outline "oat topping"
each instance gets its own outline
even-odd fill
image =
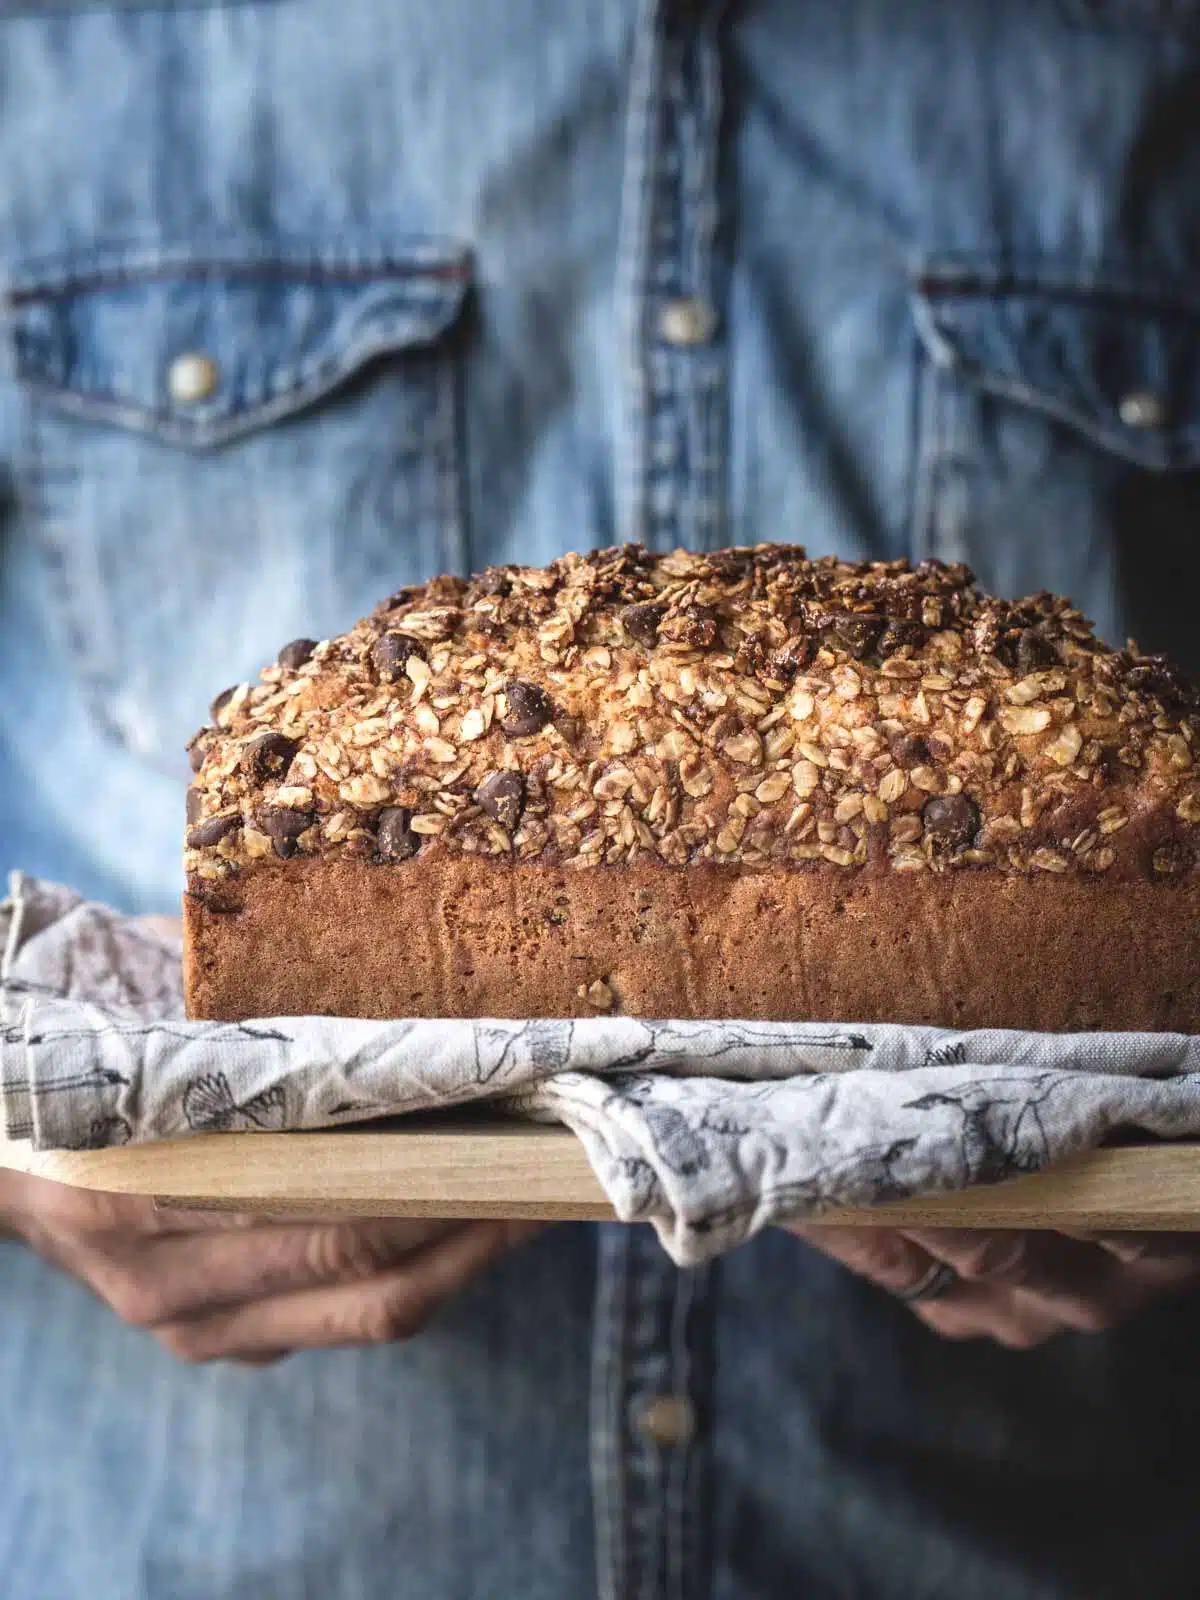
[[[1196,871],[1200,829],[1200,696],[1164,659],[1105,648],[1070,602],[1044,593],[1013,604],[983,596],[963,565],[809,561],[798,547],[768,545],[703,554],[651,555],[635,545],[567,556],[543,569],[495,567],[468,582],[446,576],[399,591],[341,639],[291,641],[257,683],[231,686],[213,701],[212,722],[188,743],[196,781],[189,792],[186,864],[193,892],[205,892],[257,859],[343,854],[386,865],[432,850],[588,868],[646,859],[677,867],[695,863],[934,872],[982,868],[1175,881]]]

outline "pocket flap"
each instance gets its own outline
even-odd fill
[[[380,354],[431,345],[456,322],[469,286],[471,268],[466,250],[418,242],[393,253],[332,256],[315,251],[261,254],[249,250],[183,254],[125,255],[40,265],[9,280],[6,296],[18,378],[67,412],[110,425],[132,428],[193,448],[211,448],[310,405]]]
[[[1083,284],[1066,284],[951,268],[923,272],[916,284],[916,323],[931,360],[984,390],[1054,416],[1143,467],[1156,470],[1193,466],[1200,460],[1200,308],[1186,301]]]

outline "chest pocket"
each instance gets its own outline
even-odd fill
[[[919,468],[917,541],[924,553],[967,561],[988,585],[1013,596],[1048,586],[1069,593],[1108,639],[1167,651],[1193,670],[1200,670],[1195,594],[1200,586],[1200,302],[1146,285],[1015,277],[1006,273],[948,267],[924,273],[917,285],[916,320],[925,362]]]
[[[202,719],[214,689],[252,674],[293,636],[325,636],[348,625],[394,586],[466,564],[461,508],[456,331],[468,291],[469,267],[464,252],[430,243],[383,256],[214,254],[210,257],[88,259],[15,277],[7,291],[11,341],[27,426],[18,478],[23,510],[38,533],[58,641],[104,730],[159,767],[179,771],[181,741]]]

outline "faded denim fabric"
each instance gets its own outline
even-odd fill
[[[798,539],[815,552],[965,559],[997,590],[1067,589],[1105,633],[1200,664],[1194,616],[1200,482],[1200,0],[572,0],[0,0],[0,867],[18,865],[134,909],[169,909],[176,894],[185,740],[223,679],[252,674],[289,637],[339,630],[404,581],[633,537],[657,547]],[[503,1265],[409,1347],[298,1358],[267,1374],[182,1368],[20,1247],[0,1245],[0,1571],[8,1600],[543,1596],[1013,1600],[1192,1595],[1200,1568],[1196,1301],[1164,1307],[1113,1336],[1063,1339],[1029,1356],[935,1340],[901,1307],[779,1234],[697,1273],[676,1273],[644,1230],[559,1228]],[[662,1391],[689,1398],[696,1427],[669,1447],[638,1427],[642,1406]]]

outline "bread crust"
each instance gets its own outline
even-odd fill
[[[1069,601],[1044,593],[1016,603],[981,595],[965,566],[808,560],[801,549],[763,544],[750,549],[658,555],[631,545],[403,589],[339,639],[291,641],[258,682],[223,691],[191,747],[195,778],[187,799],[187,999],[192,1016],[228,1018],[313,1011],[368,1016],[566,1016],[595,1014],[919,1022],[968,1027],[1196,1030],[1200,1015],[1200,693],[1162,659],[1106,648]]]
[[[299,858],[246,872],[224,910],[193,896],[186,899],[186,990],[189,1015],[230,1020],[273,1015],[572,1017],[612,1011],[656,1017],[894,1022],[964,1028],[1200,1031],[1200,889],[1194,884],[1113,884],[1101,879],[996,874],[857,874],[700,866],[672,870],[651,864],[582,870],[486,861],[431,851],[387,868],[346,859]]]

